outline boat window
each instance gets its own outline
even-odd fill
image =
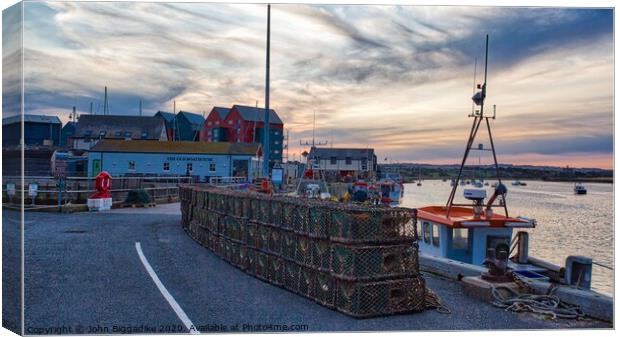
[[[439,229],[438,225],[434,224],[432,230],[432,245],[435,246],[439,246]]]
[[[421,223],[422,222],[418,221],[416,223],[416,233],[418,238],[422,237],[422,228]]]
[[[464,228],[454,228],[452,231],[452,248],[461,250],[468,249],[468,229]]]
[[[431,229],[432,228],[430,224],[431,223],[425,222],[423,224],[423,238],[425,243],[430,243]]]

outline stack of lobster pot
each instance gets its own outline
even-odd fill
[[[191,237],[231,264],[258,278],[313,300],[322,305],[356,317],[367,317],[424,310],[425,284],[419,273],[415,211],[410,209],[366,206],[250,193],[205,186],[184,186],[180,190],[182,221],[184,227]]]

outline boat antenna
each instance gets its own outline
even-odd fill
[[[477,63],[477,57],[475,57],[474,66],[473,84],[472,87],[472,95],[475,95],[476,87],[476,81]],[[472,101],[472,108],[471,114],[473,115],[475,111],[475,104],[473,100]]]
[[[462,204],[454,204],[454,199],[463,171],[467,159],[471,150],[491,151],[493,156],[496,172],[496,177],[498,181],[496,192],[504,188],[502,184],[494,143],[492,136],[489,119],[495,119],[495,105],[493,116],[484,116],[484,104],[487,90],[488,56],[489,36],[486,35],[484,74],[484,81],[482,85],[477,85],[476,88],[481,90],[472,97],[474,104],[480,106],[480,110],[469,116],[474,118],[470,131],[468,140],[456,180],[451,192],[446,206],[447,210],[446,216],[449,218],[452,206],[469,206]],[[481,123],[485,120],[490,142],[490,149],[484,149],[483,147],[473,148],[473,144]],[[505,197],[505,193],[500,193],[501,201],[499,206],[503,206],[506,215],[508,218],[508,212]],[[497,207],[497,205],[489,205],[492,207]]]

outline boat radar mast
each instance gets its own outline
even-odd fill
[[[484,107],[487,90],[488,51],[489,41],[489,36],[486,35],[484,82],[475,87],[479,90],[473,94],[472,100],[475,105],[479,107],[479,110],[474,109],[468,117],[473,118],[473,122],[471,127],[469,136],[460,168],[448,200],[446,205],[447,211],[446,216],[449,217],[453,206],[471,206],[463,204],[455,204],[454,199],[463,171],[466,162],[471,150],[486,151],[491,151],[492,153],[498,184],[493,195],[487,203],[487,209],[494,207],[503,207],[505,212],[506,217],[508,217],[508,212],[505,198],[506,188],[502,183],[499,172],[499,168],[489,120],[496,118],[496,105],[493,106],[493,114],[490,116],[484,114]],[[487,128],[490,144],[490,149],[485,149],[483,146],[473,147],[476,136],[480,126],[484,120]],[[495,206],[494,201],[500,196],[500,204]]]

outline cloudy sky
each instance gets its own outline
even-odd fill
[[[316,111],[317,139],[329,141],[336,147],[375,147],[381,160],[455,164],[461,158],[469,128],[475,59],[481,82],[485,34],[490,34],[488,93],[487,106],[497,105],[497,118],[492,125],[501,163],[568,165],[580,167],[609,167],[613,166],[613,11],[602,9],[386,6],[272,5],[271,105],[280,115],[290,133],[290,156],[300,156],[299,140],[308,140],[312,132],[312,114]],[[187,3],[94,3],[49,2],[24,4],[24,77],[26,113],[58,114],[65,122],[73,105],[86,114],[92,101],[96,112],[102,112],[103,88],[108,85],[111,114],[138,114],[139,99],[143,100],[145,115],[161,110],[171,111],[174,99],[178,109],[202,113],[216,106],[264,104],[266,6]],[[4,49],[5,70],[10,57]],[[12,107],[4,104],[5,113]]]

